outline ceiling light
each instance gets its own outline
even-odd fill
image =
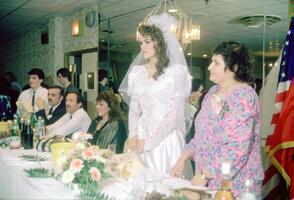
[[[188,52],[187,55],[190,56],[191,54],[191,52]]]
[[[269,63],[269,67],[272,67],[274,65],[271,63]]]
[[[203,54],[203,57],[207,57],[207,55],[205,54]]]
[[[248,26],[246,27],[256,28],[262,26],[263,26],[264,22],[265,15],[263,14],[254,14],[256,15],[251,15],[241,16],[237,17],[232,20],[228,21],[228,23],[233,24],[242,24]],[[266,25],[268,25],[268,26],[278,22],[282,20],[283,18],[277,15],[266,15]]]
[[[169,9],[168,11],[169,13],[173,13],[177,12],[177,9]]]
[[[145,18],[143,23],[146,23],[148,19],[150,16],[159,15],[165,12],[169,12],[169,14],[176,18],[178,22],[178,24],[171,25],[170,29],[177,37],[181,45],[182,49],[185,49],[187,45],[188,44],[195,40],[200,40],[200,26],[195,26],[197,25],[192,24],[192,18],[187,15],[179,6],[176,1],[177,0],[161,0],[159,4],[157,4],[153,10],[150,13],[149,12]]]

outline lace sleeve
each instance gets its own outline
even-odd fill
[[[130,73],[128,79],[129,84],[128,89],[128,94],[131,98],[130,97],[129,110],[129,115],[128,119],[130,123],[129,124],[129,138],[130,138],[138,134],[138,121],[141,113],[141,109],[139,101],[139,97],[140,98],[135,90],[137,85],[137,81],[140,74],[139,73],[139,66],[137,66],[133,68],[133,69]]]
[[[148,151],[151,150],[159,144],[170,134],[174,131],[178,131],[182,132],[185,131],[184,111],[184,107],[186,95],[181,91],[185,91],[187,88],[187,83],[189,78],[181,67],[173,67],[173,82],[174,84],[171,89],[173,91],[171,96],[165,97],[170,99],[169,108],[165,115],[160,122],[158,127],[154,131],[151,138],[146,139],[144,147],[144,151]]]
[[[130,102],[129,111],[129,115],[128,119],[130,123],[129,124],[129,138],[130,138],[138,134],[138,123],[139,117],[141,113],[141,108],[139,102],[139,97],[137,95],[133,95]]]

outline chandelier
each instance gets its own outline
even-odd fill
[[[195,40],[200,40],[200,26],[198,26],[192,23],[192,17],[189,17],[178,5],[176,1],[177,0],[161,0],[161,2],[155,6],[155,8],[145,17],[144,22],[146,22],[149,16],[158,15],[159,15],[165,12],[168,13],[173,16],[177,19],[178,23],[177,25],[171,25],[170,30],[175,34],[178,39],[180,43],[182,48],[185,49],[188,44]]]

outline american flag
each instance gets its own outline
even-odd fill
[[[265,178],[263,182],[264,187],[270,180],[270,179],[278,173],[282,176],[290,190],[290,199],[294,198],[294,16],[291,20],[290,28],[287,34],[282,53],[282,57],[280,66],[277,92],[275,101],[275,105],[277,108],[277,112],[272,117],[272,124],[275,125],[274,132],[267,137],[266,145],[266,149],[268,156],[271,161],[273,165],[267,168],[265,172]],[[280,193],[278,187],[282,185],[278,184],[277,187],[273,188],[271,194],[276,193]],[[272,195],[270,198],[264,196],[264,199],[274,199]]]

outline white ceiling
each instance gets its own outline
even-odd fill
[[[288,0],[209,0],[207,6],[204,0],[178,0],[177,2],[183,10],[192,15],[194,23],[201,26],[201,40],[193,42],[193,55],[201,56],[203,54],[210,54],[215,45],[226,40],[235,40],[244,43],[255,53],[262,51],[263,47],[263,26],[258,28],[250,28],[240,24],[229,24],[227,22],[241,15],[250,15],[259,14],[278,15],[282,17],[282,21],[266,27],[266,34],[265,45],[267,52],[276,53],[280,50],[288,28]],[[38,26],[48,22],[48,19],[54,16],[63,16],[98,3],[100,4],[100,12],[102,17],[101,28],[107,28],[107,19],[110,19],[111,30],[115,32],[111,34],[111,43],[118,44],[124,44],[122,47],[115,50],[131,51],[136,47],[135,36],[136,28],[138,24],[151,9],[161,0],[60,0],[0,0],[0,41],[6,40],[30,29],[34,26]],[[101,37],[105,39],[105,35],[101,34]]]

